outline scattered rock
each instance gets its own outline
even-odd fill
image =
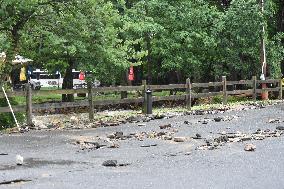
[[[150,147],[152,146],[148,144],[146,145],[142,145],[139,147]]]
[[[145,144],[143,145],[139,146],[141,147],[150,147],[157,146],[157,144]]]
[[[165,140],[172,140],[172,136],[169,136],[165,135],[167,136],[162,136],[162,139]]]
[[[16,164],[19,165],[23,165],[24,159],[21,155],[16,155]]]
[[[257,134],[253,136],[253,139],[256,140],[264,140],[265,138],[265,136],[260,134]]]
[[[227,136],[225,135],[223,135],[219,137],[214,139],[214,142],[220,143],[224,142],[228,142],[229,140]]]
[[[77,117],[73,116],[70,117],[70,122],[73,124],[78,124],[79,123],[79,119]]]
[[[157,133],[153,131],[154,132],[149,132],[147,135],[148,138],[156,138],[157,137]]]
[[[154,119],[162,119],[166,117],[166,115],[162,114],[156,114],[155,116],[154,114]]]
[[[208,148],[208,150],[212,150],[216,149],[216,146],[208,146],[207,150]]]
[[[149,117],[145,117],[141,120],[144,122],[148,122],[154,119],[152,118],[154,117],[151,117],[147,116]]]
[[[197,134],[193,137],[191,138],[196,139],[202,139],[200,134],[199,133],[195,133]]]
[[[160,129],[164,129],[172,127],[172,125],[170,124],[165,124],[167,125],[163,125],[159,126]]]
[[[84,141],[85,146],[84,144],[83,147],[83,149],[97,149],[107,146],[104,144],[100,144],[99,142],[93,141]]]
[[[280,120],[278,119],[269,119],[269,121],[267,122],[272,123],[280,123]]]
[[[77,140],[75,143],[78,145],[80,145],[81,150],[94,150],[107,146],[106,144],[102,144],[96,141],[84,140]]]
[[[122,163],[117,165],[120,167],[125,166],[127,166],[132,165],[129,163]]]
[[[202,124],[208,124],[208,121],[204,120],[199,122]]]
[[[173,133],[177,133],[178,131],[178,129],[173,129],[171,130]]]
[[[186,140],[186,138],[184,137],[174,137],[173,141],[174,140],[176,142],[185,142]]]
[[[158,138],[159,137],[167,134],[165,133],[167,132],[162,131],[158,133],[157,134]]]
[[[109,127],[116,126],[117,126],[121,123],[117,121],[112,121],[114,122],[105,122],[100,125],[102,126]]]
[[[213,150],[217,148],[213,146],[202,145],[202,146],[195,147],[197,148],[194,150]]]
[[[140,116],[132,116],[128,118],[125,120],[131,123],[136,123],[144,121],[142,120],[144,119]]]
[[[102,165],[108,167],[116,167],[117,165],[117,160],[107,160],[105,161],[104,161]]]
[[[197,138],[201,138],[201,136],[198,132],[196,135]]]
[[[115,134],[111,134],[107,135],[107,138],[111,139],[115,139],[116,135],[115,137]]]
[[[120,147],[119,144],[113,143],[111,144],[110,144],[109,148],[119,148]]]
[[[264,129],[264,133],[269,133],[270,131],[270,129],[266,129],[265,131]]]
[[[214,120],[215,122],[219,122],[223,119],[220,117],[215,117]]]
[[[244,148],[245,151],[255,151],[256,147],[255,145],[251,144],[246,144]]]
[[[252,139],[252,136],[245,136],[240,138],[242,142],[243,141],[248,141]]]
[[[188,125],[192,123],[188,121],[183,121],[185,122],[183,123]]]
[[[114,134],[116,139],[123,139],[124,138],[123,133],[124,132],[115,132],[115,134]]]
[[[284,126],[277,126],[276,129],[279,130],[284,130]]]

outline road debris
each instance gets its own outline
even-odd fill
[[[186,140],[186,138],[184,137],[175,137],[173,138],[174,142],[185,142]]]
[[[143,144],[145,145],[140,145],[140,147],[153,147],[158,145],[156,144]]]
[[[280,119],[270,119],[269,118],[268,123],[280,123]]]
[[[220,117],[215,117],[214,120],[215,122],[219,122],[222,121],[222,118]]]
[[[172,127],[172,125],[170,124],[167,124],[159,126],[160,129],[166,129]]]
[[[197,133],[196,134],[194,137],[191,138],[196,139],[202,139],[201,136],[201,134]]]
[[[284,126],[277,126],[276,129],[279,130],[284,130]]]
[[[119,164],[117,164],[117,160],[107,160],[103,162],[102,165],[108,167],[115,167]]]
[[[32,181],[33,180],[25,179],[14,179],[16,180],[12,180],[0,182],[0,185],[5,185],[14,184],[18,183],[17,184],[21,183],[20,184]]]
[[[213,139],[209,139],[205,140],[206,145],[203,145],[196,147],[196,150],[210,150],[215,149],[219,146],[225,145],[226,143],[241,142],[255,140],[264,140],[265,138],[274,137],[279,137],[284,134],[283,133],[284,131],[278,131],[280,130],[271,131],[270,129],[260,130],[262,129],[257,129],[255,133],[250,134],[238,132],[234,133],[225,133],[223,132],[217,134],[222,135]]]
[[[24,158],[20,155],[16,155],[16,165],[23,165],[24,161]]]
[[[251,144],[246,144],[244,148],[245,151],[255,151],[256,147],[255,145]]]

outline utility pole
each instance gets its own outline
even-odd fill
[[[266,53],[265,38],[265,24],[263,21],[262,26],[262,30],[260,46],[260,53],[261,51],[260,59],[262,67],[262,72],[260,78],[261,80],[265,80],[266,79],[267,71]],[[262,100],[268,100],[268,92],[266,91],[261,93]],[[260,2],[262,17],[264,14],[264,0],[261,0],[261,4]],[[267,86],[266,84],[262,84],[262,89],[267,88]]]

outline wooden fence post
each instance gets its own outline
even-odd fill
[[[279,99],[282,100],[283,98],[283,89],[282,84],[282,80],[280,77],[279,84]]]
[[[227,85],[226,76],[222,76],[223,88],[223,105],[227,105]]]
[[[146,92],[147,88],[147,84],[146,80],[142,80],[143,91],[142,92],[143,98],[144,98],[142,106],[142,113],[146,114],[147,104]]]
[[[128,94],[127,91],[121,91],[121,99],[126,99]]]
[[[257,93],[256,94],[257,84],[257,80],[256,76],[254,76],[252,77],[253,83],[253,93],[252,97],[253,95],[253,100],[256,101]]]
[[[186,108],[189,110],[191,110],[191,105],[192,107],[191,100],[192,96],[191,95],[191,82],[189,78],[187,78],[186,83]]]
[[[31,87],[29,83],[27,83],[26,85],[25,83],[26,97],[26,122],[28,126],[29,126],[33,125],[32,118],[32,91]]]
[[[94,107],[93,98],[92,83],[90,82],[87,83],[88,90],[88,94],[89,108],[89,120],[92,121],[94,120]]]

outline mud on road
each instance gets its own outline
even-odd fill
[[[49,130],[34,130],[24,133],[4,134],[0,135],[0,188],[120,188],[252,188],[283,188],[284,184],[284,133],[284,103],[265,106],[253,105],[239,108],[205,112],[199,111],[171,116],[164,116],[156,119],[132,120],[109,127],[99,127],[91,129]],[[22,165],[16,165],[15,155],[21,155],[24,159]]]

